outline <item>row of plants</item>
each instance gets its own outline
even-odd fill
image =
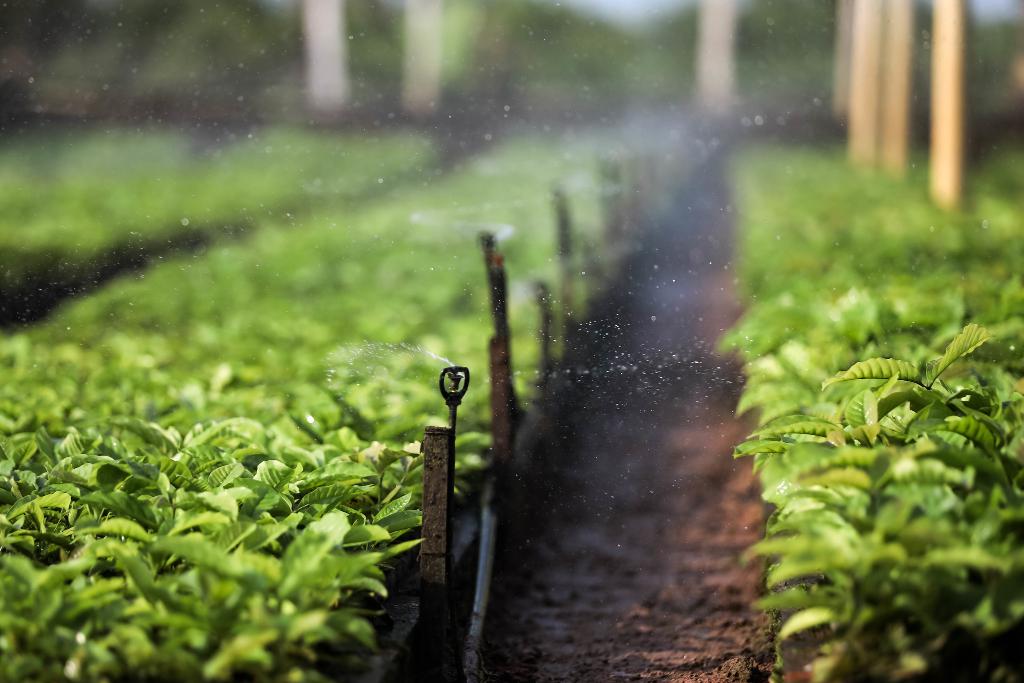
[[[211,238],[225,232],[249,229],[267,221],[281,222],[312,205],[348,202],[434,166],[437,158],[429,141],[412,134],[383,134],[379,136],[326,135],[300,129],[278,128],[200,138],[180,132],[116,129],[102,132],[28,133],[6,140],[0,148],[0,292],[18,287],[29,278],[56,281],[80,281],[89,277],[112,252],[156,249],[182,240]]]
[[[0,339],[0,680],[320,680],[357,666],[375,642],[373,619],[385,594],[385,572],[395,556],[416,544],[421,482],[418,438],[426,424],[443,421],[446,409],[437,393],[437,374],[451,359],[484,375],[490,320],[477,232],[486,228],[500,233],[513,277],[511,299],[516,367],[532,369],[536,357],[530,278],[551,275],[554,249],[550,189],[559,181],[571,195],[583,227],[597,224],[597,193],[590,145],[523,139],[467,162],[446,176],[428,175],[420,185],[401,188],[357,210],[317,210],[298,221],[278,220],[242,242],[223,243],[200,256],[172,259],[69,304],[46,323]],[[477,379],[460,414],[458,486],[464,493],[482,464],[487,384]]]
[[[1024,633],[1024,400],[1024,245],[1019,238],[1021,151],[1004,151],[978,169],[971,208],[946,215],[929,204],[923,172],[915,171],[902,183],[850,168],[839,152],[766,148],[741,154],[735,166],[742,211],[739,239],[740,283],[748,311],[724,341],[744,358],[747,382],[739,411],[756,411],[759,427],[734,455],[752,457],[772,511],[764,539],[752,552],[768,559],[768,594],[760,604],[784,617],[778,639],[803,638],[817,654],[813,666],[815,680],[1022,680],[1024,659],[1018,644]]]

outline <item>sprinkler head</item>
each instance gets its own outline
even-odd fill
[[[459,406],[468,389],[470,382],[470,372],[468,368],[460,366],[454,366],[443,369],[439,378],[439,386],[440,392],[446,403],[450,407]]]

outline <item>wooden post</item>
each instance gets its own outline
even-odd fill
[[[849,115],[850,91],[853,9],[854,0],[837,0],[836,9],[835,40],[835,49],[833,69],[833,113],[837,118],[844,119]]]
[[[440,104],[443,60],[443,0],[406,0],[405,21],[405,47],[402,101],[406,112],[420,116],[429,115],[435,112]]]
[[[552,347],[553,339],[552,331],[553,325],[553,314],[550,299],[550,292],[546,284],[539,282],[536,286],[536,296],[540,317],[539,332],[540,354],[538,388],[542,397],[545,391],[553,369]]]
[[[426,427],[422,448],[424,458],[423,469],[423,498],[422,543],[420,549],[421,592],[419,634],[420,661],[423,667],[423,680],[449,683],[458,680],[458,659],[454,639],[454,626],[451,605],[452,537],[452,519],[454,492],[454,463],[453,434],[449,428]]]
[[[516,416],[516,400],[512,380],[509,326],[507,312],[507,281],[503,257],[495,248],[494,236],[486,233],[481,238],[490,289],[494,335],[490,341],[491,412],[492,450],[495,465],[500,469],[511,462],[514,443],[514,423]]]
[[[881,0],[854,0],[849,128],[849,156],[854,163],[865,165],[874,165],[878,158],[880,115],[881,43],[882,22],[881,9]]]
[[[573,283],[574,277],[572,227],[572,222],[566,195],[560,188],[555,188],[553,196],[556,218],[557,240],[557,251],[560,269],[561,285],[561,302],[564,316],[563,327],[566,334],[570,328],[574,307],[574,290]]]
[[[345,0],[303,0],[302,6],[307,84],[307,97],[310,108],[317,113],[326,114],[337,113],[348,104],[350,93],[347,40],[345,34]]]
[[[951,209],[958,207],[962,198],[965,137],[965,66],[966,12],[965,0],[935,0],[933,14],[931,126],[931,169],[930,186],[932,199],[942,208]]]
[[[913,66],[914,28],[914,0],[886,0],[886,22],[885,74],[882,123],[882,164],[885,169],[901,178],[906,172],[908,160]]]
[[[701,0],[697,44],[697,76],[698,102],[706,109],[719,113],[729,108],[735,101],[735,40],[738,11],[737,0]]]

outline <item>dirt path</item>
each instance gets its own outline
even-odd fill
[[[758,592],[760,566],[740,564],[743,551],[759,538],[764,512],[747,462],[734,463],[728,454],[746,428],[732,416],[738,389],[738,369],[713,352],[714,340],[735,317],[729,239],[732,212],[718,155],[698,167],[669,215],[650,228],[642,249],[626,267],[620,287],[596,308],[599,315],[587,327],[590,347],[581,353],[581,368],[559,421],[564,442],[548,444],[542,456],[561,465],[530,483],[523,508],[506,517],[516,521],[506,538],[494,583],[495,597],[488,623],[486,662],[493,681],[612,681],[617,680],[728,681],[766,680],[771,664],[765,619],[750,607]]]

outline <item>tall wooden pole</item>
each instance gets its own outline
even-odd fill
[[[345,0],[303,0],[302,6],[307,83],[307,98],[310,108],[315,112],[323,114],[335,113],[347,106],[350,96],[350,84],[348,70],[348,51],[345,36]]]
[[[440,105],[442,76],[443,0],[406,0],[405,21],[405,50],[402,100],[405,111],[415,115],[428,115],[434,113]]]
[[[908,160],[913,64],[914,30],[914,0],[886,0],[885,78],[884,83],[882,122],[882,164],[885,169],[899,177],[905,174]]]
[[[699,104],[709,110],[719,112],[727,109],[733,104],[735,97],[735,43],[738,8],[736,0],[701,0],[698,34],[697,57],[697,83]]]
[[[851,58],[853,26],[853,10],[854,0],[837,0],[836,11],[834,70],[833,77],[833,113],[838,118],[845,118],[849,115],[850,96]]]
[[[882,25],[881,0],[854,0],[849,127],[849,156],[854,163],[865,165],[875,165],[878,157],[880,118],[881,40]]]
[[[965,65],[966,11],[965,0],[935,0],[933,19],[932,89],[931,169],[930,187],[933,200],[941,207],[948,209],[956,208],[962,199],[965,138]]]

